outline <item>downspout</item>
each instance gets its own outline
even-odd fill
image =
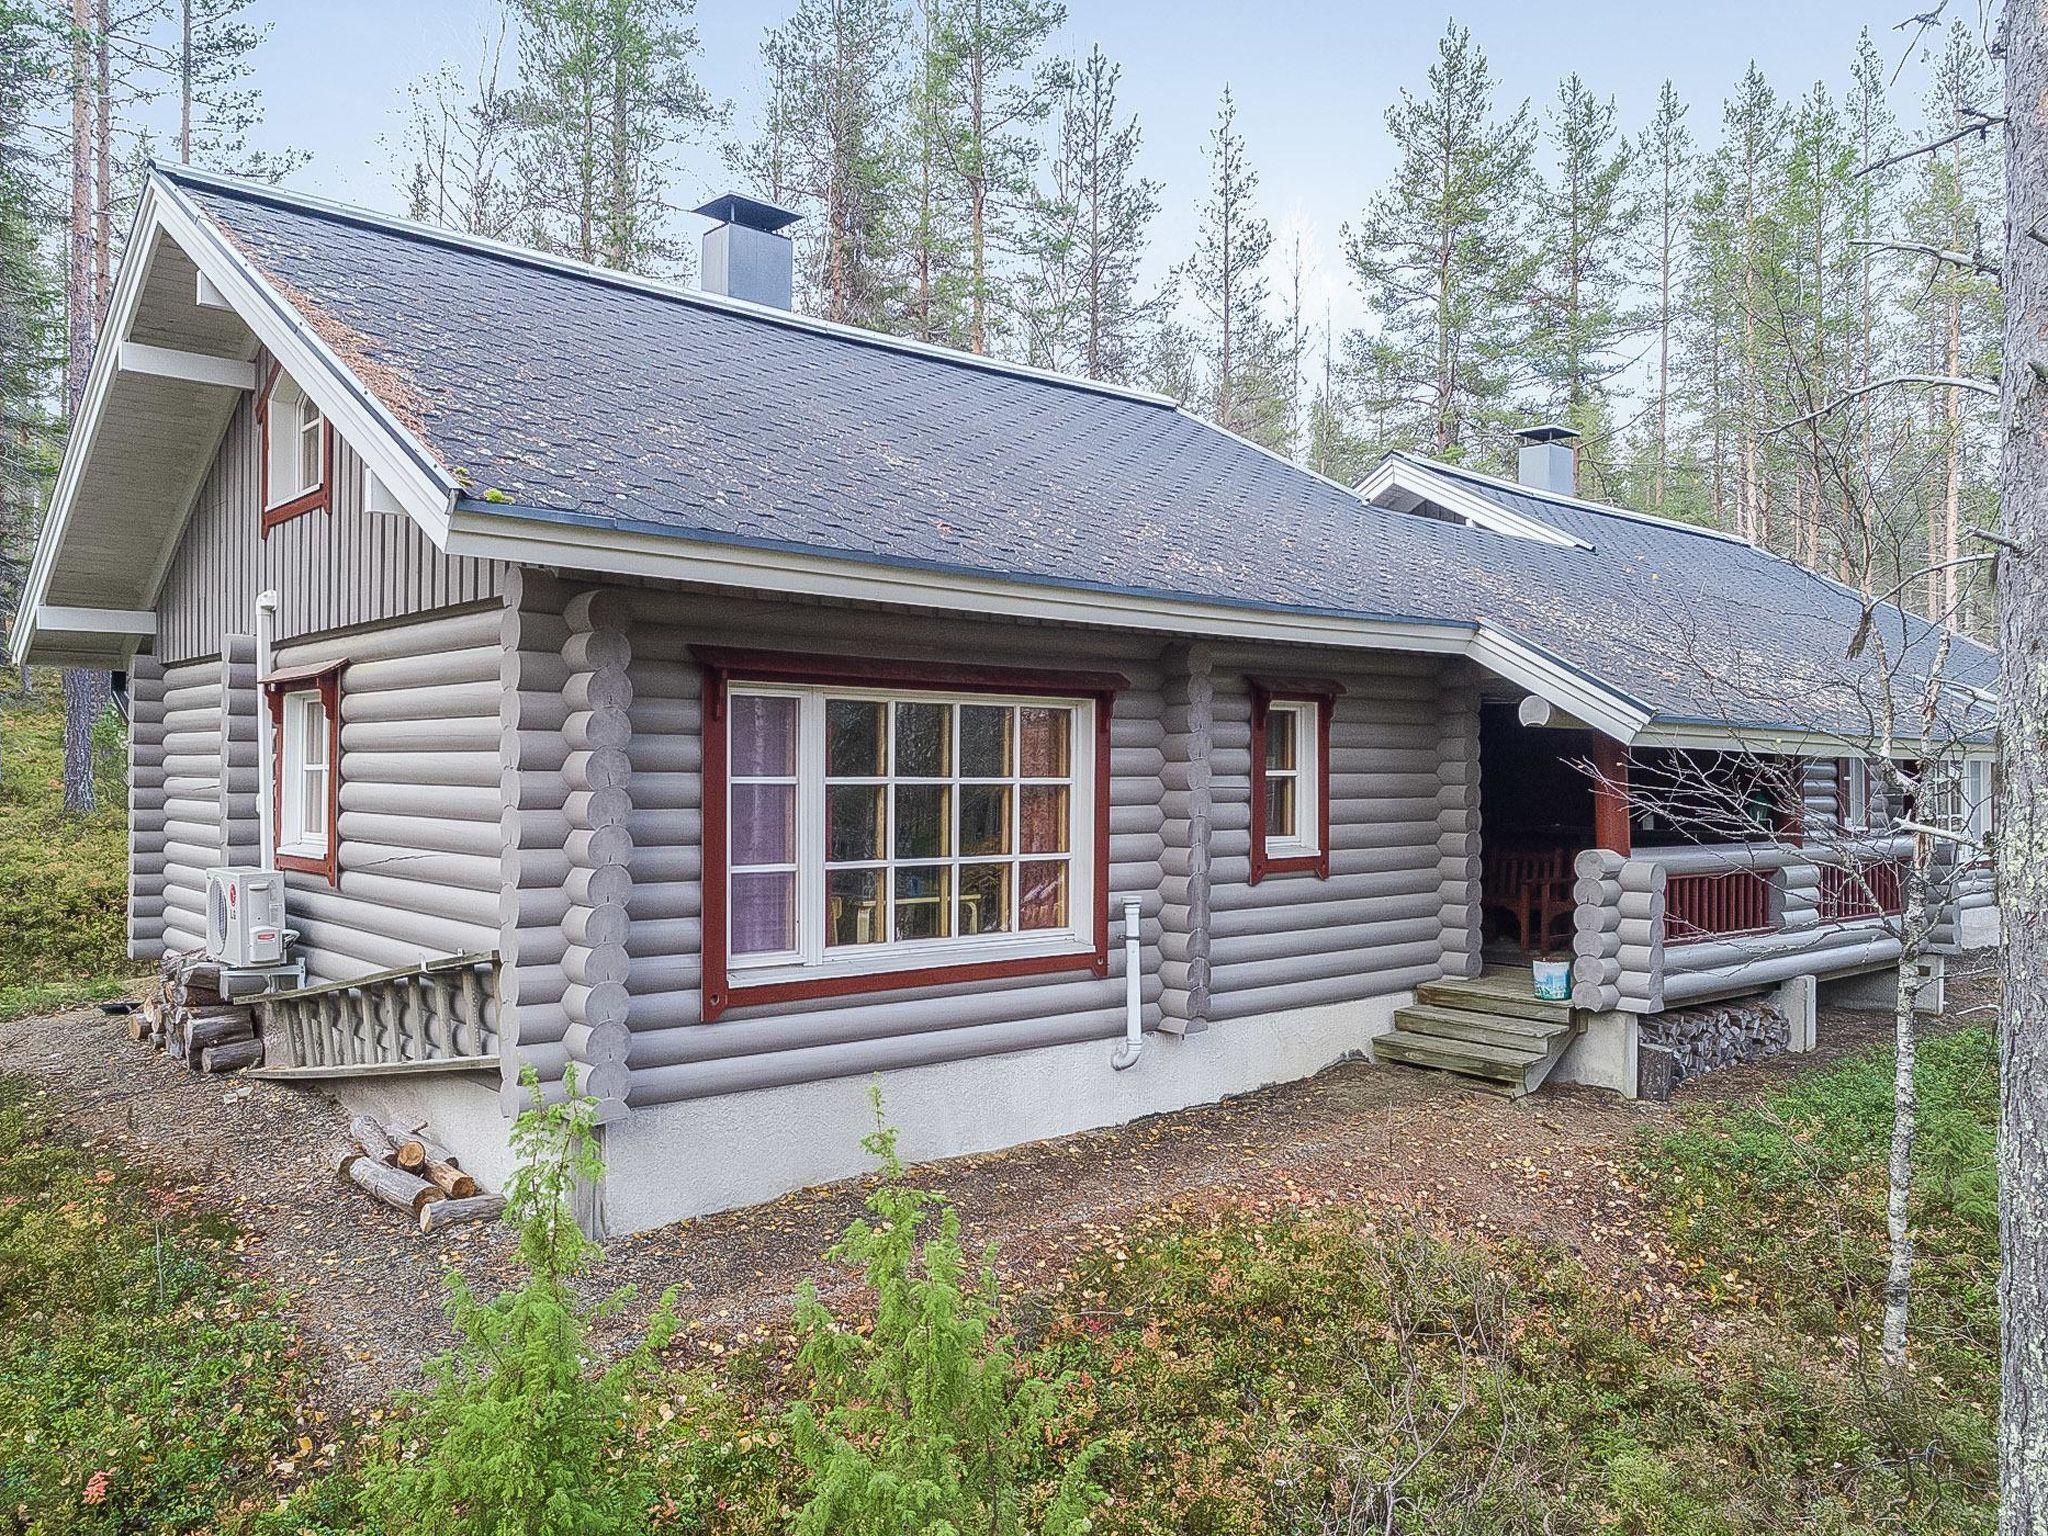
[[[1115,1070],[1122,1071],[1134,1065],[1142,1052],[1143,1043],[1142,1020],[1142,949],[1140,927],[1140,898],[1128,895],[1124,902],[1125,968],[1126,993],[1125,1006],[1126,1037],[1112,1054],[1111,1065]]]
[[[275,814],[275,752],[273,716],[264,686],[271,675],[277,624],[278,596],[275,590],[264,590],[256,599],[256,661],[259,740],[259,867],[267,871],[275,868],[275,840],[273,822]]]

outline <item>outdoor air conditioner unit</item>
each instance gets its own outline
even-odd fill
[[[249,868],[215,868],[207,871],[207,958],[227,968],[276,966],[283,963],[285,944],[284,878],[280,871]]]

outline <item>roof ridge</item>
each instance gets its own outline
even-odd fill
[[[546,253],[502,241],[461,233],[310,194],[283,191],[272,185],[213,171],[152,162],[151,171],[177,185],[216,191],[295,212],[343,222],[568,277],[771,324],[940,362],[1168,409],[1178,409],[1178,402],[1167,396],[1129,386],[1080,377],[780,309]]]
[[[1530,498],[1599,515],[1755,548],[1759,547],[1751,540],[1726,531],[1638,510],[1565,495],[1396,448],[1393,453],[1437,471]]]

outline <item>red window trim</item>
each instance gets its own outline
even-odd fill
[[[332,424],[324,410],[321,414],[322,446],[321,477],[317,485],[297,497],[275,506],[270,505],[269,482],[270,456],[270,402],[278,380],[283,376],[281,366],[273,361],[257,406],[257,418],[259,430],[259,499],[263,509],[260,520],[260,535],[265,538],[273,527],[291,519],[328,506],[334,477],[335,442]]]
[[[336,663],[321,667],[278,671],[265,681],[264,689],[272,723],[272,855],[277,868],[322,876],[330,887],[339,886],[339,786],[341,777],[340,680],[345,663]],[[327,847],[323,856],[315,858],[285,852],[277,846],[281,833],[281,813],[284,739],[283,702],[288,693],[318,691],[328,727],[328,768]]]
[[[714,1023],[730,1008],[1078,970],[1102,977],[1109,971],[1109,815],[1111,780],[1111,721],[1116,693],[1130,686],[1123,674],[956,664],[693,646],[690,651],[701,668],[703,710],[701,1020]],[[734,682],[853,686],[918,690],[1085,697],[1094,703],[1095,739],[1093,951],[733,986],[727,946],[727,697]]]
[[[1319,880],[1330,877],[1330,738],[1336,698],[1345,691],[1334,679],[1251,677],[1246,677],[1251,693],[1251,845],[1249,882],[1256,884],[1271,876],[1306,872]],[[1267,853],[1267,835],[1263,822],[1265,791],[1266,736],[1271,707],[1275,702],[1316,704],[1317,800],[1318,851],[1312,854],[1275,857]]]

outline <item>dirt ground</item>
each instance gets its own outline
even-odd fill
[[[1623,1170],[1632,1140],[1700,1103],[1760,1096],[1783,1078],[1883,1037],[1887,1018],[1823,1011],[1818,1052],[1723,1070],[1683,1085],[1670,1106],[1629,1103],[1588,1089],[1552,1088],[1513,1103],[1436,1074],[1394,1066],[1342,1065],[1315,1078],[1119,1127],[920,1168],[919,1182],[956,1202],[969,1244],[997,1243],[1004,1287],[1021,1292],[1050,1282],[1080,1251],[1121,1242],[1146,1224],[1217,1212],[1337,1203],[1410,1215],[1470,1238],[1522,1237],[1557,1244],[1608,1276],[1630,1305],[1656,1316],[1675,1300],[1682,1277],[1658,1245]],[[322,1394],[336,1413],[417,1381],[421,1363],[452,1340],[442,1311],[444,1271],[453,1266],[486,1285],[506,1274],[511,1244],[503,1227],[465,1226],[430,1238],[332,1176],[346,1118],[331,1098],[311,1089],[197,1076],[125,1036],[121,1021],[93,1009],[0,1025],[0,1059],[53,1095],[77,1137],[155,1166],[166,1184],[220,1205],[245,1233],[244,1260],[282,1293],[323,1355]],[[778,1328],[796,1284],[810,1276],[829,1297],[850,1287],[817,1258],[861,1205],[859,1183],[843,1183],[609,1242],[593,1288],[633,1284],[647,1301],[674,1286],[696,1348],[709,1350]],[[1952,1016],[1983,1009],[1986,989],[1981,977],[1952,988]]]

